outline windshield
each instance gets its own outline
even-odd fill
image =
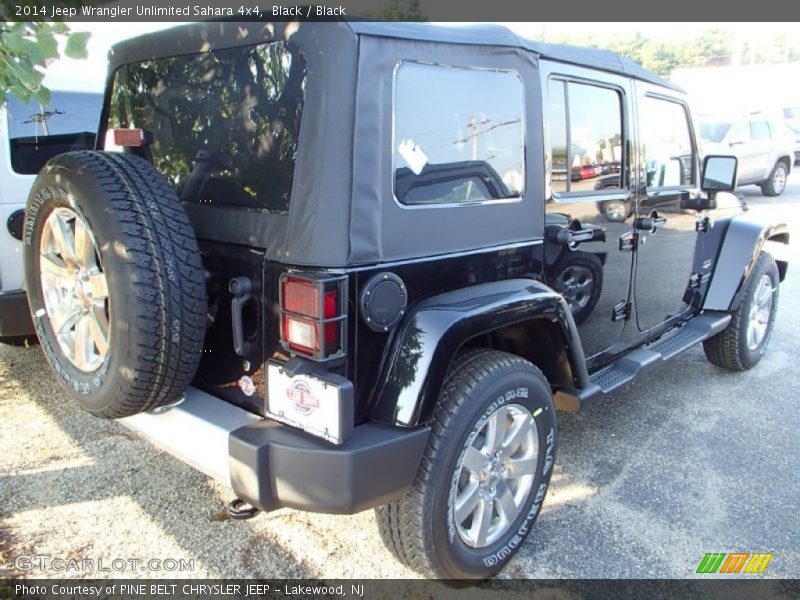
[[[36,174],[48,159],[57,154],[73,150],[93,148],[102,104],[102,95],[95,93],[53,91],[51,101],[46,105],[35,103],[24,103],[13,97],[8,98],[7,108],[10,151],[13,170],[20,174]]]
[[[729,122],[705,122],[699,124],[700,134],[703,139],[710,142],[717,143],[721,142],[729,130],[732,124]]]

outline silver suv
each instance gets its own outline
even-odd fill
[[[738,157],[738,186],[754,184],[760,186],[763,194],[769,196],[778,196],[784,192],[788,175],[794,162],[792,140],[785,134],[785,129],[777,123],[761,115],[756,114],[737,119],[723,119],[709,116],[699,118],[699,129],[706,154],[732,154]]]

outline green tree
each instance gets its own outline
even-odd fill
[[[37,101],[44,106],[50,101],[50,91],[42,84],[47,66],[60,56],[58,40],[65,40],[64,55],[71,58],[87,58],[86,44],[90,35],[88,32],[71,32],[66,23],[26,22],[0,22],[0,105],[4,104],[9,95],[15,96],[23,102]]]

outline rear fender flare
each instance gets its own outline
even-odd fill
[[[575,388],[583,388],[588,382],[585,360],[575,324],[568,306],[560,295],[542,283],[529,279],[514,279],[477,285],[435,296],[423,301],[411,310],[398,331],[380,377],[382,386],[371,409],[371,420],[399,426],[409,427],[424,423],[431,417],[442,384],[453,359],[461,347],[472,338],[508,326],[534,319],[544,318],[556,322],[560,328],[572,370]]]

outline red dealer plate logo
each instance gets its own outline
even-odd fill
[[[318,398],[311,393],[311,390],[305,382],[297,381],[292,384],[292,387],[287,390],[287,395],[294,404],[295,409],[302,415],[309,415],[320,406]]]

